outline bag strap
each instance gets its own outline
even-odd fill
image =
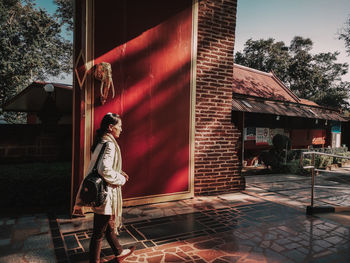
[[[97,166],[100,160],[102,155],[104,152],[106,145],[106,143],[103,143],[102,147],[100,151],[97,159],[94,165],[93,170],[93,171],[97,171]]]

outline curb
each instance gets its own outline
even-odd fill
[[[339,212],[350,211],[350,207],[345,207],[335,206],[337,207],[329,206],[323,206],[315,207],[307,206],[306,210],[306,214],[309,215],[320,213],[334,213]]]

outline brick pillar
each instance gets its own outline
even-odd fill
[[[199,2],[198,19],[198,43],[197,66],[196,95],[195,168],[195,178],[194,187],[195,195],[208,195],[234,191],[244,189],[245,184],[243,179],[240,174],[241,168],[238,155],[240,145],[241,133],[231,122],[232,96],[233,58],[236,16],[237,0],[203,0]]]

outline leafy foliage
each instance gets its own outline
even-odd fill
[[[32,0],[0,0],[0,101],[0,105],[27,86],[32,80],[45,80],[52,76],[58,76],[63,73],[67,73],[71,72],[72,65],[71,61],[72,53],[72,43],[68,40],[64,39],[61,34],[62,24],[59,23],[45,11],[35,7]],[[5,113],[5,119],[9,122],[18,122],[18,116]]]
[[[344,40],[345,44],[346,50],[349,56],[350,56],[350,15],[347,19],[346,23],[345,21],[345,26],[342,30],[342,31],[339,35],[339,39],[340,39]]]
[[[73,25],[74,27],[73,18],[73,0],[54,0],[54,2],[57,6],[57,10],[55,14],[55,16],[59,18],[61,23],[61,25],[67,25],[67,30],[71,32],[73,31]]]
[[[290,138],[284,135],[278,134],[276,134],[273,138],[272,140],[273,146],[269,151],[264,151],[260,154],[259,159],[268,167],[270,166],[273,171],[277,171],[280,170],[286,160],[285,159],[288,151],[291,147],[291,142]]]
[[[341,77],[348,73],[348,63],[337,63],[337,57],[340,52],[333,52],[314,54],[311,53],[313,43],[311,39],[297,36],[291,41],[289,48],[282,42],[275,42],[273,38],[256,40],[249,39],[245,44],[244,52],[237,52],[235,56],[235,62],[242,65],[268,72],[273,71],[283,82],[288,87],[299,97],[312,100],[321,105],[336,108],[341,108],[345,109],[349,107],[347,100],[349,97],[350,83],[342,81]]]
[[[288,49],[283,42],[274,42],[274,39],[270,38],[266,40],[261,39],[256,41],[251,39],[247,40],[243,53],[237,52],[235,59],[236,63],[244,65],[253,68],[268,72],[272,71],[276,73],[283,81],[287,79],[288,64],[289,56]]]

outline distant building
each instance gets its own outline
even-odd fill
[[[244,164],[250,165],[257,160],[257,156],[264,150],[272,149],[272,139],[274,135],[279,134],[285,135],[291,139],[292,148],[296,149],[312,147],[341,147],[341,122],[347,121],[340,113],[337,109],[333,109],[321,106],[309,100],[303,99],[298,97],[282,83],[274,73],[268,73],[235,64],[233,78],[233,121],[241,128],[242,136],[242,150]]]
[[[4,124],[0,126],[0,161],[1,163],[20,162],[49,161],[71,161],[72,143],[72,86],[58,83],[34,82],[27,87],[3,105],[3,111],[23,112],[27,113],[27,124]]]
[[[3,111],[22,112],[27,112],[27,124],[35,124],[52,121],[56,124],[72,124],[72,85],[34,81],[23,90],[6,102],[3,106]],[[44,89],[48,85],[52,85],[51,89]]]

